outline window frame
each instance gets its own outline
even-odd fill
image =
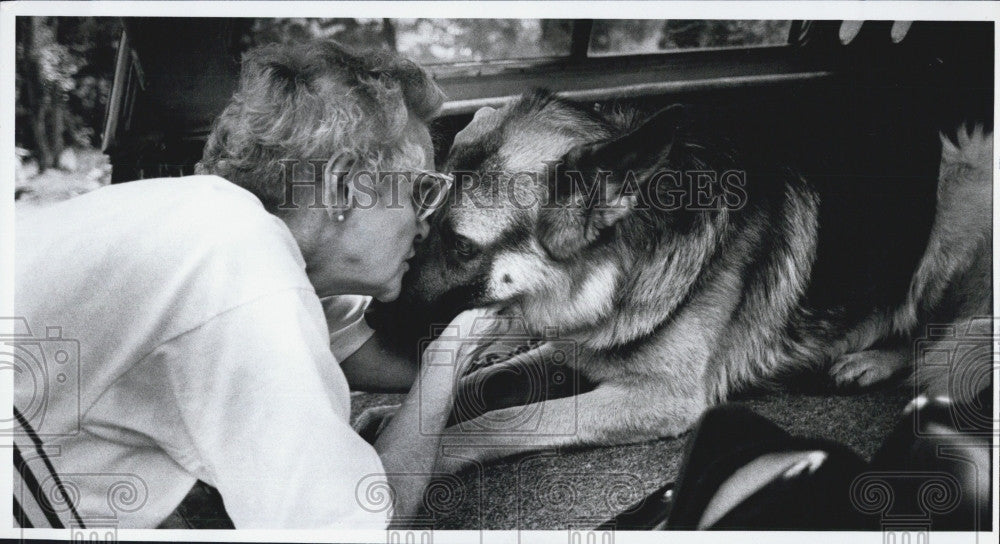
[[[427,65],[428,69],[449,98],[443,106],[441,116],[461,115],[473,112],[482,107],[500,107],[532,87],[545,87],[573,100],[605,100],[749,86],[762,86],[830,77],[834,74],[829,55],[822,54],[840,46],[836,38],[839,21],[792,21],[787,44],[781,45],[684,49],[635,54],[587,56],[594,20],[574,20],[569,56]]]
[[[573,20],[570,54],[566,56],[496,61],[443,64],[428,67],[448,98],[440,113],[441,117],[466,115],[484,106],[501,106],[533,87],[545,87],[573,100],[596,101],[610,99],[669,95],[679,92],[762,86],[828,77],[835,73],[842,46],[837,35],[840,21],[792,21],[788,45],[676,50],[640,54],[587,56],[593,20]],[[122,18],[125,40],[108,106],[103,145],[106,154],[127,156],[145,152],[144,142],[151,134],[141,141],[125,136],[133,134],[133,106],[137,106],[137,96],[147,94],[140,56],[133,49],[129,35],[157,18]],[[218,18],[219,35],[211,48],[231,58],[233,71],[238,71],[237,45],[240,35],[248,30],[249,19]],[[162,138],[169,138],[172,144],[159,147],[197,147],[209,130],[211,122],[207,120],[189,126],[177,123],[162,129]],[[135,72],[121,77],[126,69]]]

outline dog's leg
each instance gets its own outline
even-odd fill
[[[869,349],[892,332],[907,338],[921,337],[921,328],[933,323],[937,311],[943,310],[959,321],[989,315],[991,307],[988,295],[992,287],[991,230],[992,175],[990,167],[994,137],[977,126],[969,133],[963,126],[957,132],[957,144],[942,136],[942,151],[934,222],[924,253],[911,281],[906,301],[889,316],[875,316],[844,337],[842,355],[835,358],[830,373],[839,385],[854,384],[866,386],[887,378],[909,365],[914,356],[912,343],[899,350]],[[926,375],[938,372],[938,367],[921,369]],[[938,390],[942,389],[941,380],[935,380]]]
[[[524,406],[504,408],[447,428],[442,441],[442,455],[437,466],[440,472],[454,473],[468,466],[476,466],[505,456],[553,448],[586,444],[609,445],[633,443],[663,437],[675,436],[686,431],[708,405],[702,393],[689,397],[671,396],[669,392],[675,388],[673,384],[648,380],[644,382],[618,383],[603,382],[593,390],[578,395],[549,400]]]
[[[867,387],[888,379],[908,366],[912,358],[912,352],[904,347],[897,349],[873,349],[844,354],[836,359],[830,369],[829,373],[838,386],[844,387],[855,386]]]
[[[449,425],[478,417],[487,412],[509,407],[525,405],[559,397],[571,395],[592,387],[587,381],[569,368],[566,364],[553,361],[553,355],[557,350],[548,342],[534,349],[516,355],[508,359],[480,369],[462,378],[457,386],[455,406]]]

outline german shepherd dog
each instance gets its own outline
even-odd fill
[[[467,433],[458,424],[446,431],[450,452],[439,468],[449,471],[514,453],[560,446],[622,444],[683,434],[706,408],[742,389],[776,383],[786,374],[805,369],[827,372],[840,384],[869,385],[905,369],[913,358],[912,340],[926,323],[953,323],[963,327],[991,313],[991,178],[992,134],[960,128],[956,144],[943,137],[935,216],[927,246],[905,289],[892,305],[871,301],[863,312],[848,312],[829,295],[819,297],[811,286],[818,249],[820,196],[796,171],[759,166],[705,135],[685,107],[673,106],[644,119],[629,110],[594,111],[540,90],[496,110],[484,107],[456,137],[443,170],[457,175],[450,204],[440,212],[404,283],[404,292],[394,314],[447,317],[464,308],[500,304],[505,314],[520,316],[532,336],[557,328],[560,339],[572,339],[578,350],[569,364],[596,387],[577,395],[543,400],[531,425],[498,433]],[[929,378],[923,385],[938,394],[949,394],[947,372]],[[524,407],[506,407],[479,417],[515,420]],[[516,357],[473,374],[502,372],[526,361]]]

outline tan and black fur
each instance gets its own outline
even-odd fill
[[[498,110],[484,109],[456,137],[444,169],[457,175],[452,203],[438,218],[405,283],[397,315],[436,315],[441,321],[463,308],[489,304],[503,304],[506,313],[522,316],[531,332],[540,336],[552,328],[579,348],[571,365],[596,387],[578,395],[545,400],[538,419],[521,433],[463,433],[458,425],[449,431],[450,452],[441,469],[451,471],[465,464],[544,447],[634,442],[683,433],[707,407],[745,388],[778,383],[783,376],[802,370],[826,369],[837,383],[867,385],[896,373],[913,359],[912,340],[927,323],[961,323],[991,313],[991,134],[960,129],[957,144],[944,138],[935,218],[927,247],[901,300],[888,306],[854,301],[849,311],[814,294],[821,198],[813,186],[794,171],[755,162],[703,130],[681,107],[671,107],[645,119],[626,111],[594,112],[545,92],[533,92]],[[703,186],[713,206],[691,205],[691,187],[649,183],[662,171],[711,171],[719,174]],[[482,416],[501,420],[524,409],[510,406]],[[690,199],[688,206],[661,206],[671,196]],[[520,363],[516,359],[480,373],[503,372]],[[947,391],[947,375],[925,386]],[[724,172],[744,172],[743,177],[724,178]],[[420,314],[407,313],[399,308],[423,308]],[[575,185],[565,172],[580,172]]]

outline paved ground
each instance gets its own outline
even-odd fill
[[[580,449],[575,451],[549,452],[505,460],[458,475],[459,483],[442,480],[436,488],[441,511],[433,516],[433,526],[442,529],[557,529],[592,527],[619,512],[677,476],[686,436],[625,446]],[[794,434],[826,438],[845,443],[863,456],[870,457],[895,423],[899,412],[909,399],[908,391],[897,387],[888,388],[852,394],[780,393],[749,395],[736,400],[773,420]],[[353,410],[356,416],[366,407],[400,402],[400,395],[354,394]]]

